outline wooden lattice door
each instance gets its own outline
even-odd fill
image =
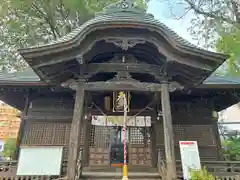
[[[129,165],[146,166],[151,166],[152,164],[152,158],[151,154],[152,150],[151,145],[151,138],[150,127],[128,127],[128,141],[127,139],[128,145],[128,161]],[[113,127],[99,126],[92,125],[91,132],[89,147],[89,165],[92,166],[109,166],[111,162],[110,161],[110,146],[112,141],[111,139],[111,135],[113,135],[115,130]]]
[[[92,125],[91,130],[90,136],[89,153],[89,165],[92,166],[97,166],[102,165],[104,166],[109,165],[109,137],[110,129],[104,126],[98,126]]]
[[[130,129],[130,133],[129,154],[129,164],[134,166],[138,165],[137,166],[141,165],[144,166],[150,166],[152,165],[151,148],[151,139],[150,135],[151,135],[150,131],[150,127],[131,127]]]

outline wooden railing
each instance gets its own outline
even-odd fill
[[[75,180],[79,180],[80,179],[82,175],[83,165],[83,149],[81,148],[79,152],[79,156],[77,161],[76,172]]]
[[[167,175],[166,172],[166,167],[164,161],[161,156],[161,153],[160,148],[157,153],[157,168],[160,175],[162,179],[165,179]]]
[[[240,161],[201,161],[202,165],[206,167],[210,173],[211,173],[219,179],[217,180],[240,180]],[[42,180],[48,180],[53,179],[64,180],[68,179],[65,177],[33,176],[16,176],[17,165],[17,161],[3,161],[1,162],[0,163],[0,180],[8,179],[17,180],[17,179],[22,180],[37,180],[35,179]],[[75,179],[79,179],[81,177],[82,171],[82,164],[83,150],[81,149],[79,153],[79,155],[76,168],[76,174],[77,174]],[[160,150],[158,153],[158,168],[159,172],[163,179],[166,174],[165,169],[165,165],[164,161],[161,157]],[[182,177],[182,172],[181,161],[177,161],[177,173],[178,177]],[[65,168],[67,167],[62,167]]]
[[[17,161],[1,161],[0,164],[0,180],[10,179],[13,180],[52,180],[67,180],[67,177],[55,176],[16,176],[17,168]],[[77,162],[76,171],[76,175],[75,180],[79,180],[82,175],[83,163],[82,164],[83,156],[83,149],[80,149],[79,154],[79,156]],[[62,174],[66,175],[66,162],[63,162],[62,167],[62,172],[65,172]]]
[[[55,176],[16,176],[17,168],[17,161],[1,161],[0,164],[0,180],[50,180],[59,178],[61,177]]]
[[[0,177],[12,177],[16,175],[17,165],[17,161],[1,161],[0,164]]]
[[[202,166],[207,168],[208,171],[215,176],[217,180],[240,180],[240,161],[201,161]],[[166,168],[165,164],[164,159],[162,159],[160,150],[158,150],[158,170],[163,180],[165,176],[166,178]],[[176,166],[177,171],[177,175],[179,178],[182,177],[183,173],[182,172],[182,168],[181,161],[177,161],[177,168]]]

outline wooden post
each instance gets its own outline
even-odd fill
[[[84,146],[83,150],[84,148],[83,155],[83,163],[84,165],[88,165],[89,163],[89,146],[91,127],[91,120],[87,119],[84,123],[84,128],[83,133],[84,131]]]
[[[79,81],[76,91],[75,103],[73,117],[71,128],[69,145],[68,150],[68,168],[67,170],[68,180],[73,180],[75,179],[76,171],[76,166],[78,157],[79,143],[81,131],[82,129],[84,109],[84,96],[85,98],[84,83]]]
[[[176,169],[175,151],[174,142],[172,122],[171,109],[169,91],[169,85],[167,82],[163,82],[162,85],[161,97],[162,111],[163,117],[164,137],[165,152],[166,160],[167,176],[167,180],[177,180]]]
[[[216,140],[217,149],[216,153],[217,151],[217,160],[223,160],[221,154],[221,149],[222,149],[220,136],[218,127],[218,123],[217,120],[212,120],[212,128],[215,140]]]
[[[26,95],[25,100],[25,102],[24,109],[21,115],[21,119],[19,131],[18,133],[16,147],[17,145],[16,152],[16,157],[14,159],[16,158],[17,160],[19,159],[20,147],[22,143],[24,135],[24,131],[26,126],[26,119],[24,119],[25,115],[26,117],[28,112],[29,107],[30,97],[30,91],[29,93],[30,89]]]
[[[156,138],[158,137],[156,137],[157,133],[157,124],[156,126],[157,120],[157,114],[156,112],[152,112],[151,121],[152,121],[151,128],[151,140],[152,156],[152,165],[153,167],[157,167],[157,148],[156,144],[157,142]]]

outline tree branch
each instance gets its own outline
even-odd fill
[[[235,15],[236,21],[239,25],[240,23],[240,4],[233,0],[231,2],[234,15]]]
[[[53,36],[55,40],[59,37],[60,37],[60,35],[59,31],[55,25],[53,16],[51,10],[45,8],[45,14],[33,1],[32,6],[33,10],[35,10],[36,11],[39,18],[44,18],[44,19],[49,26]]]
[[[237,24],[238,23],[234,21],[229,18],[219,15],[218,15],[215,13],[211,12],[207,12],[197,6],[190,0],[184,0],[190,7],[195,13],[208,17],[215,19],[219,21],[223,21],[233,25],[236,26]]]

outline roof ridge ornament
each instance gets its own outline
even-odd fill
[[[140,14],[147,14],[146,9],[142,8],[138,6],[135,0],[120,0],[119,2],[111,4],[104,8],[103,11],[96,13],[95,16],[103,15],[106,14],[110,14],[120,12],[128,12]]]

